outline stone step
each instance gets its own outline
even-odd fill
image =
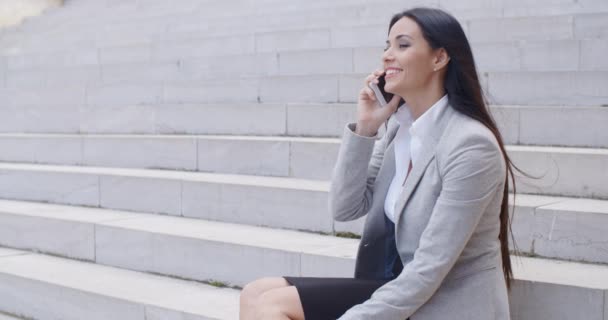
[[[333,232],[333,223],[328,211],[327,193],[329,186],[328,182],[301,179],[158,170],[84,167],[2,164],[0,168],[0,198],[37,201],[149,212],[246,224],[271,226],[327,232]]]
[[[195,46],[191,40],[180,45],[155,48],[149,45],[138,45],[115,48],[88,48],[61,53],[43,54],[29,54],[0,58],[6,66],[5,77],[6,87],[12,89],[56,87],[62,85],[76,85],[84,81],[89,87],[101,87],[119,84],[159,84],[167,82],[167,89],[187,82],[232,81],[236,78],[257,78],[261,81],[268,77],[287,76],[291,77],[298,76],[338,75],[342,77],[358,76],[381,67],[382,47],[336,48],[275,53],[271,52],[259,53],[246,52],[242,54],[226,56],[218,50],[208,50],[209,56],[203,57],[194,50],[183,50]],[[525,42],[515,41],[474,44],[473,49],[480,75],[491,72],[483,81],[488,82],[492,74],[530,72],[536,73],[549,72],[595,72],[608,71],[608,63],[598,57],[607,47],[607,41],[600,39]],[[495,59],[501,55],[508,55],[506,59]]]
[[[303,8],[281,8],[273,10],[268,7],[256,8],[256,12],[230,10],[235,12],[227,15],[224,3],[218,8],[205,6],[205,10],[191,12],[186,9],[172,13],[161,7],[162,14],[145,12],[142,8],[133,8],[134,12],[121,16],[121,12],[114,8],[105,11],[105,15],[97,13],[97,18],[67,22],[50,30],[57,37],[66,37],[57,31],[76,33],[88,32],[92,42],[98,46],[115,45],[146,41],[152,43],[160,38],[146,36],[150,30],[155,29],[162,40],[210,36],[233,36],[242,32],[243,28],[258,33],[279,33],[298,30],[302,31],[321,28],[329,28],[327,32],[336,33],[344,32],[344,28],[362,28],[366,34],[377,34],[380,30],[385,34],[391,16],[402,8],[392,3],[386,4],[381,3],[371,7],[366,4],[324,8],[304,3]],[[564,6],[557,4],[542,11],[545,6],[525,6],[520,3],[516,6],[507,8],[479,8],[454,5],[451,11],[461,21],[472,42],[494,42],[498,40],[546,40],[585,39],[593,36],[598,32],[590,29],[597,28],[591,20],[600,20],[608,11],[608,5],[604,2],[599,1],[592,4],[581,4],[571,3]],[[48,41],[43,38],[49,35],[48,28],[35,33],[30,33],[30,37]],[[100,25],[105,27],[101,37],[93,37],[93,30],[98,29]],[[335,47],[340,43],[336,34],[332,36],[331,47]],[[540,29],[533,26],[536,20],[549,27]],[[26,43],[31,48],[38,46],[33,40]],[[129,35],[137,33],[144,37],[139,40]],[[490,36],[492,31],[500,33],[499,38]],[[502,32],[505,28],[512,32]],[[372,45],[380,45],[376,40]],[[542,12],[551,12],[547,16]]]
[[[241,230],[239,226],[218,229],[218,225],[201,227],[202,221],[185,222],[183,218],[167,217],[145,218],[139,219],[130,213],[122,218],[105,216],[106,221],[98,215],[90,216],[83,212],[70,214],[66,211],[63,215],[74,221],[86,219],[90,222],[96,220],[96,245],[105,242],[96,252],[95,258],[98,265],[8,249],[0,250],[0,274],[3,279],[0,289],[0,309],[19,314],[30,314],[35,312],[14,301],[41,301],[35,305],[58,306],[45,301],[57,286],[79,291],[77,296],[89,303],[103,301],[148,304],[153,300],[152,309],[162,308],[165,313],[183,309],[184,305],[201,298],[198,294],[184,304],[182,291],[171,295],[179,298],[180,305],[176,307],[177,299],[167,302],[167,292],[175,293],[175,281],[182,290],[182,281],[99,265],[108,263],[130,269],[146,269],[152,272],[164,274],[173,272],[192,277],[214,270],[221,270],[216,276],[235,279],[235,283],[259,276],[251,271],[257,269],[260,274],[279,276],[292,273],[320,276],[352,276],[357,240],[335,238],[327,236],[290,232],[279,239],[274,237],[285,230],[267,230],[263,232]],[[582,314],[584,319],[603,320],[604,292],[608,287],[608,266],[513,256],[515,281],[510,300],[513,319],[537,319],[542,315],[551,315],[553,319],[570,319]],[[229,312],[236,310],[229,301],[236,303],[234,291],[207,287],[197,283],[187,282],[188,290],[202,294],[219,291],[223,295],[209,305],[221,304],[222,310]],[[162,282],[164,290],[152,290],[163,293],[161,302],[155,294],[147,293],[143,299],[139,288],[160,287],[155,281]],[[202,238],[215,239],[215,250],[201,250]],[[29,214],[44,216],[59,215],[59,210],[46,210],[34,210]],[[61,305],[66,315],[77,311]],[[119,307],[104,305],[105,309],[118,312]],[[277,247],[285,248],[282,256],[277,254]],[[153,311],[139,307],[137,311],[145,313]],[[123,289],[118,292],[115,286],[118,282]],[[242,251],[234,247],[239,241]],[[227,265],[233,266],[228,273],[225,269]],[[341,245],[336,241],[342,241],[347,244]],[[248,273],[244,277],[240,270]]]
[[[358,240],[304,232],[196,219],[103,209],[5,200],[0,200],[0,245],[36,251],[108,265],[158,273],[202,281],[219,280],[241,285],[255,278],[280,273],[297,276],[352,276]],[[513,217],[513,233],[515,244],[511,243],[512,249],[524,254],[547,258],[606,264],[608,260],[604,238],[606,221],[608,217],[608,205],[606,201],[530,196],[520,195]],[[225,264],[245,264],[243,256],[261,267],[234,272],[225,269]],[[217,259],[209,262],[209,255]],[[325,264],[322,268],[318,265],[322,260]],[[283,261],[273,265],[271,261]]]
[[[352,276],[358,240],[311,233],[178,217],[163,216],[112,210],[16,201],[0,200],[0,245],[21,249],[33,250],[75,259],[142,271],[146,271],[202,281],[221,280],[240,285],[259,277],[280,273],[296,276]],[[513,222],[513,233],[517,244],[511,248],[525,254],[548,258],[607,264],[608,260],[603,227],[608,217],[608,206],[605,201],[529,196],[520,196]],[[227,263],[239,265],[246,262],[238,260],[243,256],[261,266],[233,274],[222,267]],[[210,255],[218,259],[213,262],[203,263]],[[283,262],[275,265],[267,264],[272,259]],[[322,260],[327,264],[321,268],[316,265]],[[198,268],[199,263],[191,263],[198,259],[205,268]],[[189,263],[180,264],[180,259],[188,259]],[[24,237],[24,233],[37,236]]]
[[[170,104],[263,103],[356,103],[364,79],[369,73],[290,75],[278,75],[242,77],[227,79],[187,81],[162,81],[171,65],[159,65],[149,69],[140,68],[141,72],[128,76],[118,73],[113,76],[118,78],[135,77],[127,82],[119,80],[110,84],[96,84],[95,76],[89,68],[77,68],[65,72],[72,75],[61,78],[47,86],[46,74],[41,77],[27,74],[22,78],[15,80],[19,87],[0,88],[0,100],[3,104],[3,111],[9,113],[22,109],[32,109],[33,115],[38,115],[36,109],[44,109],[56,113],[62,108],[74,108],[73,115],[64,115],[60,112],[61,116],[77,119],[83,113],[90,113],[92,109],[106,109],[118,106],[134,108],[147,105]],[[492,105],[600,106],[608,104],[604,89],[608,84],[608,71],[521,71],[517,72],[486,72],[480,79]],[[175,52],[191,52],[196,49],[182,48]],[[147,76],[154,81],[139,80]],[[235,86],[239,88],[238,95],[234,90]],[[36,90],[37,95],[31,95],[32,90]]]
[[[196,171],[226,174],[237,174],[286,177],[307,179],[330,180],[340,145],[340,139],[325,138],[229,136],[163,135],[56,135],[0,134],[0,161],[45,164],[179,170]],[[528,178],[518,173],[517,190],[522,193],[608,198],[608,191],[604,182],[608,179],[608,149],[594,149],[508,145],[507,150],[514,164],[536,178]]]
[[[200,320],[213,319],[238,319],[238,290],[215,287],[191,281],[182,280],[77,261],[20,251],[0,248],[0,310],[30,319],[74,319],[192,319]]]
[[[26,200],[155,213],[259,226],[265,226],[330,233],[339,232],[350,232],[361,235],[364,218],[344,223],[333,221],[328,210],[328,182],[287,178],[149,170],[7,164],[0,165],[0,172],[4,177],[0,182],[0,197],[7,199]],[[530,215],[535,216],[538,206],[527,205],[526,199],[539,200],[542,205],[557,204],[569,209],[577,217],[593,215],[598,212],[608,212],[604,200],[547,197],[519,194],[517,199],[524,198],[524,203],[516,202],[516,210],[522,210],[529,213],[522,213],[524,226],[529,225]],[[534,233],[525,236],[525,231],[532,227],[520,227],[524,232],[523,247],[526,252],[535,252]],[[591,232],[574,232],[574,234],[591,235]],[[566,237],[572,233],[564,226]],[[542,224],[546,228],[557,234],[552,228]],[[551,235],[544,237],[552,241]],[[548,244],[549,250],[554,249]]]
[[[75,133],[98,134],[188,134],[221,135],[303,136],[322,137],[341,137],[346,123],[356,121],[356,104],[347,103],[243,103],[130,105],[118,104],[111,106],[93,107],[61,104],[50,108],[41,103],[0,107],[0,133]],[[494,106],[490,109],[498,124],[505,143],[521,145],[543,145],[598,148],[608,148],[608,131],[604,129],[608,119],[608,107],[552,106]],[[566,136],[563,128],[585,128],[585,130],[570,130]],[[125,90],[113,92],[118,95],[129,91]]]

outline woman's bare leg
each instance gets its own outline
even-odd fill
[[[258,301],[258,304],[254,310],[255,319],[282,320],[304,320],[304,314],[300,298],[296,287],[292,286],[284,287],[267,290],[261,295]]]
[[[251,320],[255,319],[255,312],[258,308],[260,304],[260,299],[263,294],[269,290],[290,287],[289,283],[282,277],[270,277],[266,278],[262,278],[254,281],[246,285],[243,289],[240,296],[240,313],[239,320]],[[299,304],[299,297],[298,302]]]

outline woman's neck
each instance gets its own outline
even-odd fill
[[[445,90],[442,86],[437,88],[431,88],[423,90],[420,90],[415,93],[409,94],[404,97],[406,104],[409,109],[414,120],[417,119],[429,109],[446,94]]]

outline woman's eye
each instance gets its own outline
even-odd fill
[[[400,48],[404,48],[409,47],[409,44],[403,44],[399,45]],[[387,47],[383,49],[385,50],[383,51],[387,51],[389,48],[389,47]]]

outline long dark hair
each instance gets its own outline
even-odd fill
[[[447,67],[447,71],[444,86],[449,98],[450,105],[459,112],[481,122],[493,133],[499,145],[507,167],[501,207],[499,240],[501,244],[502,266],[507,287],[510,289],[513,276],[509,251],[509,242],[508,233],[513,238],[511,227],[511,221],[508,210],[509,190],[509,174],[513,185],[513,193],[515,194],[515,181],[513,168],[524,173],[513,164],[506,152],[503,139],[492,116],[488,110],[485,96],[481,87],[470,45],[460,24],[453,16],[439,9],[427,8],[414,8],[394,15],[390,21],[389,32],[393,25],[403,17],[407,17],[415,21],[420,28],[425,39],[433,49],[444,48],[450,58]]]

